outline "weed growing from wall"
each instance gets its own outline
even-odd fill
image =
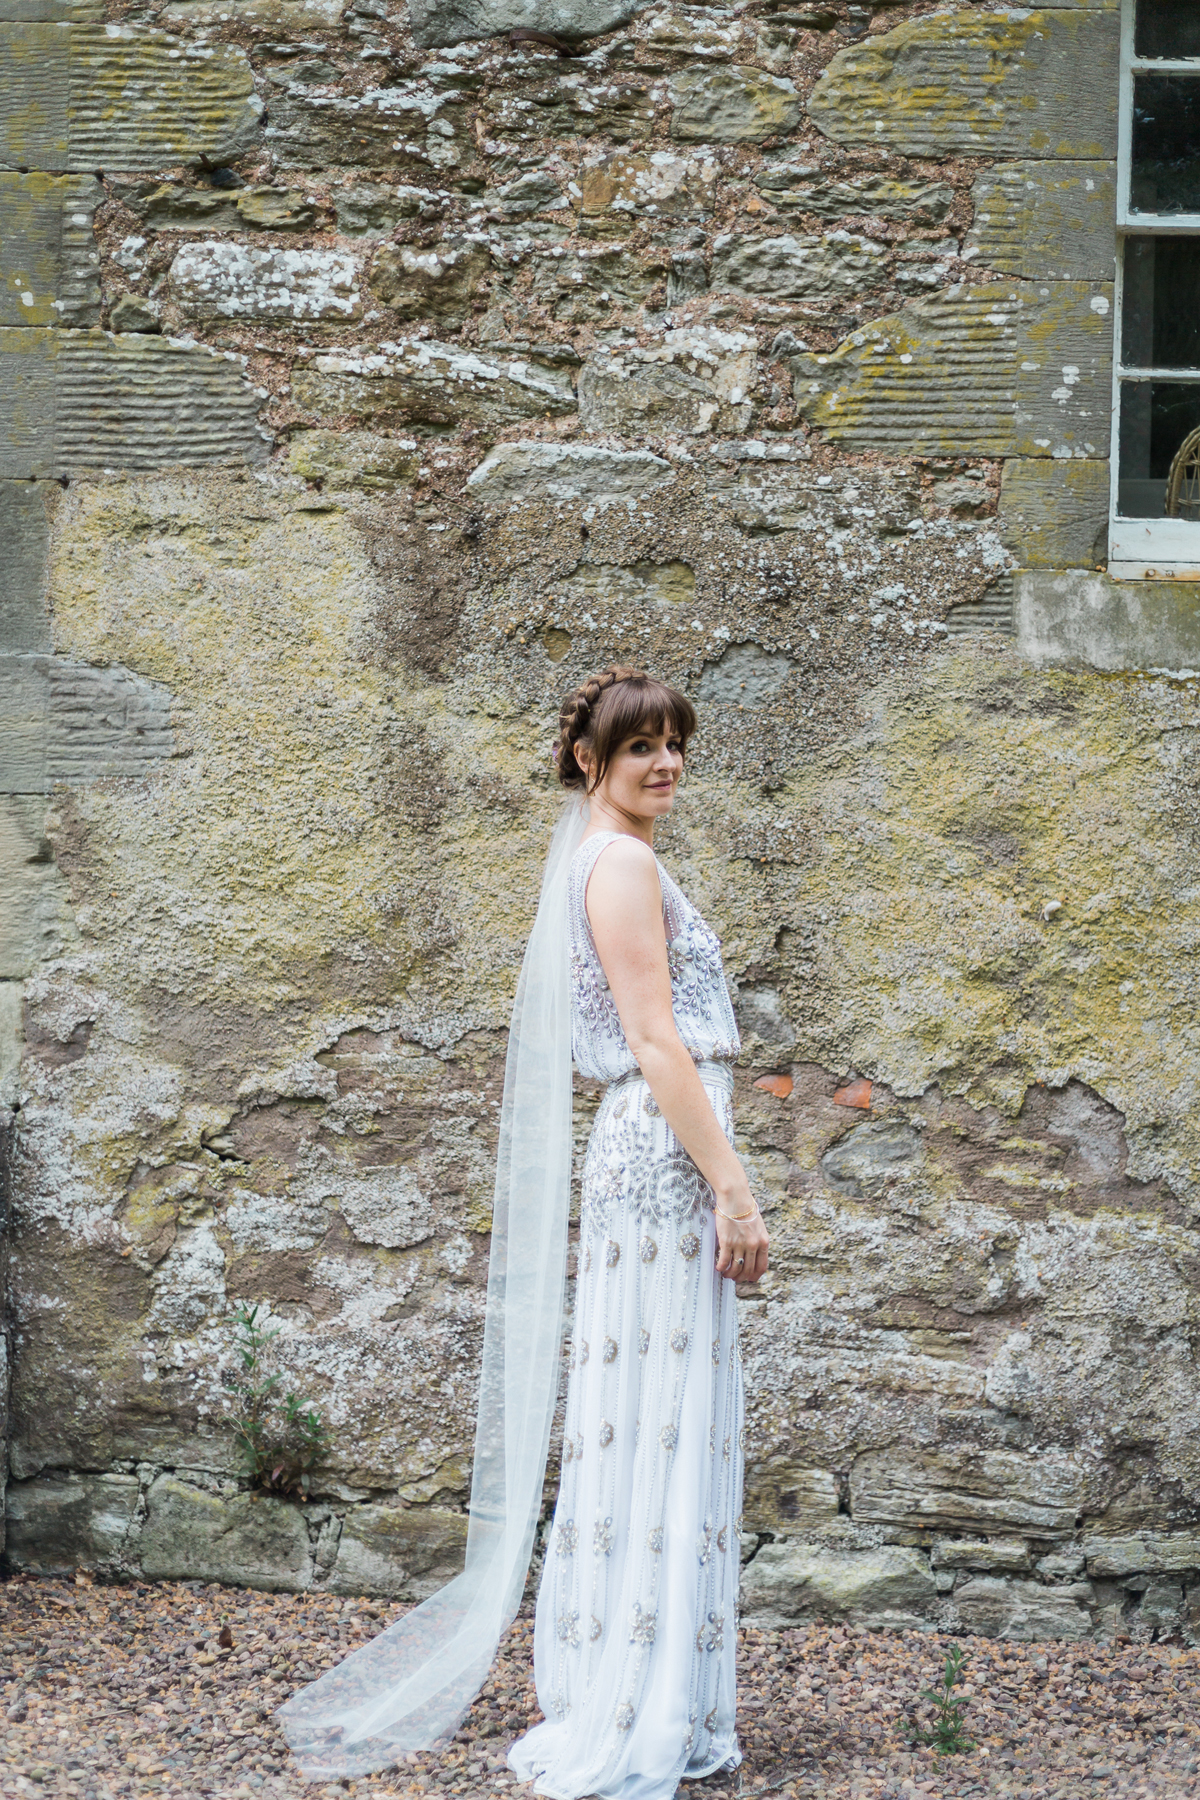
[[[279,1331],[259,1323],[260,1306],[239,1305],[235,1316],[238,1333],[237,1349],[241,1364],[240,1378],[233,1383],[235,1407],[231,1420],[247,1474],[255,1487],[308,1499],[311,1472],[330,1436],[321,1414],[293,1392],[281,1392],[281,1375],[267,1369],[267,1347]]]

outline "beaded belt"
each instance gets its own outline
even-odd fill
[[[703,1060],[694,1064],[702,1082],[722,1086],[727,1094],[732,1094],[734,1087],[733,1067],[731,1063],[714,1060]],[[638,1081],[646,1081],[641,1070],[636,1065],[633,1069],[618,1077],[608,1084],[610,1090]]]

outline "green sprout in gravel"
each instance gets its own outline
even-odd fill
[[[966,1699],[955,1698],[954,1690],[962,1678],[967,1664],[966,1655],[960,1647],[954,1645],[947,1654],[941,1686],[922,1691],[921,1698],[932,1702],[934,1709],[932,1729],[923,1729],[907,1716],[902,1721],[902,1727],[912,1742],[932,1747],[938,1755],[962,1754],[975,1747],[965,1734]]]
[[[235,1316],[238,1333],[237,1349],[241,1362],[241,1379],[232,1383],[236,1409],[231,1420],[246,1470],[254,1486],[307,1500],[312,1471],[330,1436],[319,1411],[292,1393],[280,1393],[280,1373],[267,1371],[267,1348],[279,1331],[259,1323],[260,1306],[239,1305]]]

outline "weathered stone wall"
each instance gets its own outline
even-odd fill
[[[124,8],[8,0],[0,120],[0,789],[0,1071],[16,1122],[9,1562],[420,1596],[461,1554],[505,1024],[556,797],[548,757],[560,692],[614,655],[644,661],[698,695],[705,723],[662,852],[722,933],[743,1027],[740,1144],[769,1200],[774,1272],[743,1304],[750,1419],[744,1607],[763,1620],[827,1613],[1020,1635],[1192,1631],[1200,1604],[1200,1477],[1194,1433],[1197,1237],[1197,692],[1196,588],[1110,581],[1105,564],[1118,14],[1113,7],[712,6],[223,0]],[[280,1372],[322,1409],[333,1435],[307,1506],[246,1493],[228,1420],[236,1303],[269,1313]],[[564,55],[510,27],[565,33]]]

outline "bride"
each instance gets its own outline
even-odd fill
[[[442,1738],[462,1720],[520,1603],[540,1501],[558,1374],[570,1169],[570,1066],[607,1083],[586,1154],[560,1486],[537,1603],[534,1676],[545,1719],[511,1747],[510,1767],[553,1800],[671,1800],[679,1781],[736,1765],[735,1668],[743,1407],[734,1282],[758,1280],[767,1268],[767,1234],[732,1142],[732,1062],[740,1049],[717,939],[653,854],[654,823],[672,809],[697,716],[685,696],[641,672],[615,666],[583,683],[563,704],[554,759],[569,802],[554,838],[513,1015],[502,1120],[466,1568],[458,1578],[279,1710],[303,1771],[312,1778],[361,1774]]]

